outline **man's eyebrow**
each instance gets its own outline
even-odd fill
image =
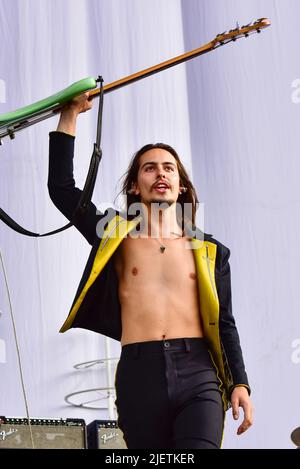
[[[152,161],[154,162],[148,162],[144,163],[141,167],[141,170],[144,166],[149,165],[156,165],[159,163]],[[161,163],[163,164],[166,165],[164,164],[172,165],[176,167],[176,165],[172,162],[165,162]]]

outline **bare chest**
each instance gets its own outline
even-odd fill
[[[128,237],[120,245],[114,256],[115,267],[120,280],[129,280],[142,281],[178,284],[183,281],[191,282],[196,280],[196,267],[193,253],[190,242],[187,238],[171,239],[165,239],[162,244],[157,238],[139,238],[135,239]]]

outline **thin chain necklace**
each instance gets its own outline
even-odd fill
[[[158,241],[155,237],[154,239],[160,244],[160,252],[163,254],[165,251],[167,246],[166,246]],[[181,235],[177,233],[173,232],[169,232],[172,234],[176,234],[175,235],[181,238],[183,235],[183,234]]]

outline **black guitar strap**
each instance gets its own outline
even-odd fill
[[[43,237],[52,235],[58,233],[67,229],[74,225],[79,218],[84,215],[91,200],[97,176],[98,168],[102,157],[101,142],[102,125],[103,105],[103,100],[104,96],[103,89],[103,79],[100,75],[96,81],[100,83],[100,91],[97,124],[97,128],[96,143],[94,143],[94,147],[86,180],[79,202],[71,218],[70,222],[66,225],[53,231],[42,234],[32,232],[22,227],[0,208],[0,219],[8,226],[20,234],[33,237]]]

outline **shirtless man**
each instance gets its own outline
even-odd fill
[[[140,159],[140,168],[138,178],[139,189],[134,189],[136,194],[140,191],[142,199],[148,210],[148,232],[133,238],[129,235],[122,243],[116,252],[115,265],[119,280],[119,296],[122,307],[122,345],[137,342],[170,338],[189,337],[203,337],[203,333],[199,311],[196,268],[192,249],[188,249],[188,240],[176,222],[175,205],[178,196],[179,186],[179,177],[175,158],[166,150],[159,148],[155,148],[144,153]],[[163,203],[167,202],[167,207],[162,212],[159,200]],[[165,250],[162,256],[161,247]],[[181,291],[184,295],[177,295]],[[135,308],[138,303],[140,308]],[[167,184],[170,188],[164,188]]]
[[[253,408],[249,397],[250,391],[237,332],[231,310],[229,249],[208,235],[204,235],[204,248],[178,223],[176,205],[184,193],[197,197],[175,150],[164,143],[144,146],[135,156],[128,170],[126,184],[122,187],[132,200],[141,202],[143,224],[132,224],[122,236],[114,235],[116,227],[127,222],[122,218],[107,216],[108,226],[101,239],[96,234],[97,217],[95,207],[91,202],[88,212],[76,226],[93,246],[82,280],[68,317],[61,330],[63,332],[71,327],[82,327],[102,333],[121,341],[122,349],[115,380],[117,397],[118,423],[123,432],[128,448],[220,448],[223,434],[225,412],[231,405],[234,418],[239,418],[239,407],[243,408],[244,418],[236,433],[241,434],[251,426]],[[85,93],[68,104],[62,111],[57,131],[50,133],[49,193],[56,206],[70,219],[79,199],[80,192],[74,185],[72,164],[77,115],[93,107],[88,99],[89,93]]]

